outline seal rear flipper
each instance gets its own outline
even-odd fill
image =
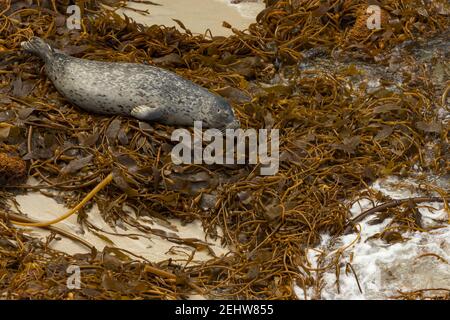
[[[131,115],[136,118],[143,121],[154,121],[160,119],[163,113],[161,109],[162,108],[146,105],[135,106],[131,111]]]
[[[46,62],[50,61],[54,54],[55,53],[53,48],[49,45],[42,39],[38,37],[32,37],[29,41],[23,42],[21,42],[21,48],[27,52],[28,52],[38,56]]]

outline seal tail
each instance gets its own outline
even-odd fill
[[[22,49],[39,57],[45,61],[46,62],[51,60],[54,54],[55,53],[53,48],[49,45],[42,39],[38,37],[33,37],[28,41],[22,42],[21,45]]]

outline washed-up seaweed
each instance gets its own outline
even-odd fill
[[[303,288],[320,285],[305,257],[306,250],[319,243],[323,232],[335,236],[355,230],[349,216],[350,200],[365,196],[383,203],[390,200],[372,192],[361,194],[375,179],[389,175],[407,176],[416,172],[414,168],[443,177],[449,172],[448,109],[449,71],[448,49],[441,50],[440,56],[432,56],[448,42],[449,13],[446,1],[383,1],[383,21],[389,25],[379,32],[364,29],[365,1],[340,0],[332,1],[273,1],[246,31],[234,30],[230,37],[194,35],[179,22],[181,30],[157,25],[145,27],[117,14],[114,10],[124,5],[122,1],[75,1],[82,9],[82,30],[68,30],[65,25],[67,1],[7,1],[0,6],[0,129],[0,152],[6,157],[26,162],[28,175],[42,181],[37,186],[10,179],[1,194],[4,222],[0,222],[0,291],[5,298],[79,298],[98,299],[121,298],[184,298],[190,293],[201,293],[208,297],[260,299],[293,299],[293,283]],[[91,114],[67,103],[43,73],[41,61],[22,52],[19,44],[34,35],[42,37],[61,51],[85,59],[147,63],[167,68],[192,81],[222,95],[231,102],[244,128],[280,129],[280,170],[275,176],[259,176],[254,165],[173,165],[170,156],[172,127],[119,116],[109,117]],[[12,225],[7,200],[12,198],[12,192],[47,189],[59,191],[67,207],[74,207],[97,185],[112,172],[113,178],[77,215],[80,224],[97,232],[86,220],[87,211],[95,201],[104,220],[113,226],[119,223],[135,227],[154,236],[171,237],[141,224],[125,210],[125,206],[134,210],[137,217],[148,216],[175,218],[188,222],[199,219],[210,237],[219,239],[230,248],[230,254],[201,263],[172,259],[155,266],[115,248],[85,256],[71,256],[57,252]],[[388,214],[394,217],[394,231],[421,230],[414,201],[389,207]],[[81,275],[89,280],[81,291],[66,289],[61,271],[70,264],[83,266]],[[447,201],[448,186],[430,191],[430,196]],[[209,250],[206,245],[170,238],[200,250]],[[422,40],[424,53],[414,52]],[[102,3],[113,7],[109,10],[103,8]],[[420,297],[418,292],[408,296]]]
[[[2,258],[0,264],[2,279],[0,285],[2,299],[44,299],[50,297],[54,299],[131,299],[135,298],[146,299],[175,299],[184,297],[177,291],[177,275],[162,270],[148,261],[134,261],[119,249],[106,247],[102,252],[94,251],[90,254],[78,254],[70,256],[49,248],[49,243],[55,238],[55,234],[51,234],[44,243],[10,227],[0,220],[0,253]],[[80,268],[83,276],[83,287],[78,290],[72,290],[68,284],[68,276],[67,271],[70,266],[76,266]]]

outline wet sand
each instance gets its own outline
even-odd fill
[[[247,28],[249,24],[253,23],[257,14],[264,8],[264,4],[260,2],[254,2],[235,4],[230,4],[230,0],[155,0],[154,2],[161,4],[161,6],[141,4],[129,2],[128,6],[137,9],[150,11],[148,15],[144,15],[134,11],[126,9],[120,9],[118,14],[124,14],[136,21],[143,24],[148,25],[159,24],[157,25],[174,26],[179,28],[177,23],[173,19],[180,20],[192,33],[199,34],[204,34],[208,28],[214,36],[224,36],[232,34],[232,30],[222,27],[223,20],[227,22],[237,29],[243,30]]]

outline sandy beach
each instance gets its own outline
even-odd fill
[[[178,25],[173,19],[180,20],[193,33],[203,34],[209,29],[213,36],[225,36],[231,34],[232,30],[222,27],[223,20],[227,22],[236,28],[242,30],[247,28],[249,24],[255,22],[255,17],[264,7],[263,1],[255,2],[247,2],[236,4],[231,4],[230,0],[160,0],[156,1],[160,6],[135,3],[129,2],[128,6],[140,10],[148,10],[150,14],[146,15],[130,10],[120,8],[119,13],[124,14],[136,21],[143,24],[148,25],[156,24],[161,25],[178,27]]]

